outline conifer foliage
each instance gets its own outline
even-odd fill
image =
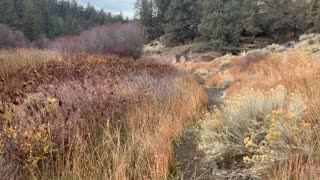
[[[31,41],[35,41],[45,36],[51,39],[58,37],[58,36],[73,35],[77,34],[84,30],[88,29],[92,27],[112,23],[126,22],[125,21],[122,15],[114,15],[109,12],[95,9],[92,5],[89,4],[85,7],[79,4],[74,0],[70,1],[66,0],[0,0],[0,24],[5,24],[14,30],[17,30],[23,32],[27,39]]]
[[[320,28],[319,24],[320,18],[320,0],[191,0],[136,0],[136,11],[137,17],[146,28],[149,35],[149,39],[154,39],[164,35],[166,41],[168,45],[174,45],[187,43],[193,40],[199,40],[210,47],[221,48],[227,46],[237,46],[244,36],[255,38],[261,36],[275,38],[279,38],[297,37],[301,34],[309,32],[320,32]]]

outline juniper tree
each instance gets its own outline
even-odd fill
[[[305,30],[305,26],[307,5],[307,1],[303,0],[262,0],[264,10],[265,14],[264,19],[268,26],[269,34],[283,35],[287,35],[288,33],[292,33],[295,35],[300,32],[300,33]]]
[[[242,17],[243,17],[242,6],[242,0],[202,0],[203,11],[203,15],[201,23],[198,29],[200,33],[202,41],[208,43],[208,45],[213,47],[220,48],[223,46],[231,45],[235,45],[239,43],[242,30],[243,30]]]
[[[199,6],[198,1],[194,0],[172,0],[172,1],[165,15],[166,19],[165,30],[165,38],[168,44],[174,45],[176,44],[185,43],[194,39],[197,37],[197,26],[200,20],[200,13],[199,15],[200,10]]]
[[[308,13],[308,27],[310,32],[320,32],[320,0],[311,0],[309,4]]]

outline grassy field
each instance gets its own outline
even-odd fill
[[[83,54],[68,56],[64,56],[54,52],[25,49],[2,50],[0,54],[1,65],[0,70],[1,77],[0,88],[0,163],[2,167],[0,171],[0,177],[6,179],[23,179],[27,178],[50,179],[165,179],[173,176],[169,170],[174,164],[172,149],[172,142],[181,135],[184,125],[201,111],[206,104],[206,94],[192,75],[178,70],[171,65],[161,64],[151,61],[134,61],[130,59],[105,56],[96,56]]]
[[[18,72],[22,69],[31,69],[52,60],[57,61],[62,60],[62,58],[60,54],[56,52],[52,51],[45,51],[34,49],[10,49],[6,50],[0,50],[0,78],[5,79],[7,79],[9,76]]]

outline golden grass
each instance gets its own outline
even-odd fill
[[[61,56],[59,53],[52,51],[47,50],[47,51],[40,50],[36,49],[10,49],[4,50],[0,50],[0,78],[6,79],[7,78],[11,75],[17,72],[23,68],[33,68],[38,66],[39,65],[52,60],[61,60]]]

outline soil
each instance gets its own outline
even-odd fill
[[[195,179],[200,180],[215,179],[212,173],[212,166],[206,158],[206,156],[204,152],[198,149],[198,145],[200,141],[199,136],[201,132],[201,128],[199,124],[197,125],[186,128],[182,139],[180,144],[176,146],[174,153],[177,163],[176,165],[178,170],[178,174],[177,179]],[[218,106],[222,104],[223,100],[222,96],[224,92],[220,89],[212,87],[213,88],[205,88],[209,99],[208,104],[208,110],[211,111],[214,106]]]

